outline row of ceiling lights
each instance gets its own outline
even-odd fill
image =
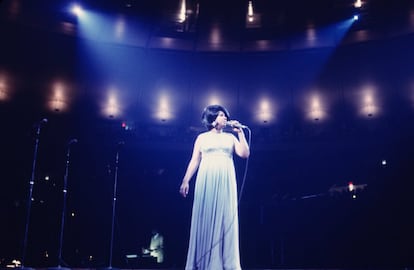
[[[56,82],[51,87],[47,101],[46,108],[54,112],[62,112],[69,111],[69,106],[72,101],[69,96],[70,86],[62,82]],[[100,105],[102,109],[101,113],[104,117],[115,118],[123,117],[126,105],[122,102],[119,89],[112,87],[108,87],[106,97],[102,98]],[[328,112],[329,104],[322,94],[318,94],[318,90],[313,93],[306,96],[307,104],[303,110],[307,119],[315,121],[323,120],[328,118]],[[155,103],[156,105],[152,117],[163,122],[174,119],[174,94],[167,90],[163,90],[158,92]],[[268,96],[264,95],[257,98],[256,109],[254,109],[255,118],[258,123],[273,123],[276,119],[276,112],[280,110],[277,105],[278,102]],[[371,117],[380,113],[380,105],[375,93],[376,93],[375,87],[372,86],[362,89],[358,104],[355,106],[359,108],[359,115],[367,117]],[[10,99],[11,94],[11,90],[7,83],[7,77],[0,75],[0,101],[4,102]],[[225,101],[219,95],[211,94],[204,105],[215,104],[225,104]],[[222,91],[215,91],[219,93]]]

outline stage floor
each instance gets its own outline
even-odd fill
[[[243,268],[243,270],[414,270],[414,267],[391,268],[375,267],[371,267],[369,268]],[[26,270],[59,270],[59,269],[64,270],[184,270],[184,268],[114,268],[67,268],[61,267],[63,268],[30,268]],[[14,269],[12,268],[5,268],[8,269]]]

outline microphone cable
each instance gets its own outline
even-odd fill
[[[237,211],[233,214],[233,218],[232,221],[228,227],[224,232],[220,238],[201,256],[200,256],[195,262],[197,269],[199,268],[199,262],[212,251],[212,249],[216,247],[224,238],[229,232],[233,225],[236,220],[236,217],[238,213],[238,209],[242,196],[247,175],[249,161],[249,157],[247,157],[241,185],[240,190],[237,201]],[[247,129],[248,133],[248,136],[247,143],[250,149],[252,133],[249,127],[245,126],[242,128]],[[240,131],[243,132],[245,131]]]
[[[247,157],[246,160],[246,162],[242,180],[242,184],[241,184],[239,196],[238,201],[238,205],[239,205],[243,194],[245,182],[246,182],[247,172],[248,171],[249,157]],[[249,127],[246,127],[246,128],[248,132],[248,138],[247,143],[249,147],[249,151],[250,149],[252,133]]]

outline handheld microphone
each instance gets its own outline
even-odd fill
[[[249,128],[245,125],[241,125],[243,124],[237,122],[233,120],[230,120],[226,122],[226,126],[228,126],[234,128]]]

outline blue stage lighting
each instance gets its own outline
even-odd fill
[[[360,18],[359,17],[358,15],[354,15],[353,18],[354,21],[356,21]]]
[[[81,6],[78,4],[73,4],[71,8],[71,12],[77,16],[79,17],[83,14],[83,10]]]

